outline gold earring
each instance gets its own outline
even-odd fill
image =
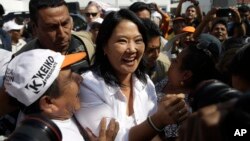
[[[184,86],[184,82],[182,80],[180,83],[181,86]]]

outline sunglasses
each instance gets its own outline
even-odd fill
[[[90,17],[90,15],[93,17],[97,16],[98,13],[86,13],[84,14],[88,17]]]

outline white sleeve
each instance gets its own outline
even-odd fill
[[[105,117],[113,117],[112,111],[110,106],[105,102],[105,95],[103,92],[103,86],[93,74],[92,72],[88,72],[84,75],[82,75],[84,80],[81,85],[80,88],[80,98],[81,106],[80,110],[76,112],[76,116],[81,125],[86,128],[87,127],[92,130],[93,133],[98,136],[99,134],[99,124],[102,118]]]

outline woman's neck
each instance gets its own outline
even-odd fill
[[[132,84],[132,74],[120,75],[122,74],[118,75],[118,78],[121,84],[121,86],[128,87],[130,87]]]

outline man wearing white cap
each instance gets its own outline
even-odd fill
[[[10,37],[11,37],[12,47],[12,52],[13,54],[20,50],[26,43],[22,38],[21,35],[23,33],[21,33],[24,26],[23,25],[19,25],[13,20],[6,22],[3,26],[3,30],[4,30],[9,33]]]
[[[5,76],[4,85],[8,94],[17,100],[21,107],[22,112],[26,115],[36,113],[40,113],[50,118],[58,126],[62,133],[62,141],[67,141],[71,140],[78,141],[83,141],[89,136],[86,136],[86,131],[81,127],[79,125],[73,115],[80,107],[79,94],[79,85],[82,80],[81,76],[71,71],[70,66],[75,63],[78,62],[86,57],[86,53],[84,52],[77,53],[64,56],[60,53],[49,50],[39,49],[29,51],[25,52],[15,57],[8,65]],[[103,120],[101,123],[102,131],[101,138],[106,137],[101,141],[105,141],[109,139],[113,139],[118,131],[119,127],[118,123],[112,120],[108,129],[106,131],[106,122]],[[112,133],[108,135],[106,132]]]

